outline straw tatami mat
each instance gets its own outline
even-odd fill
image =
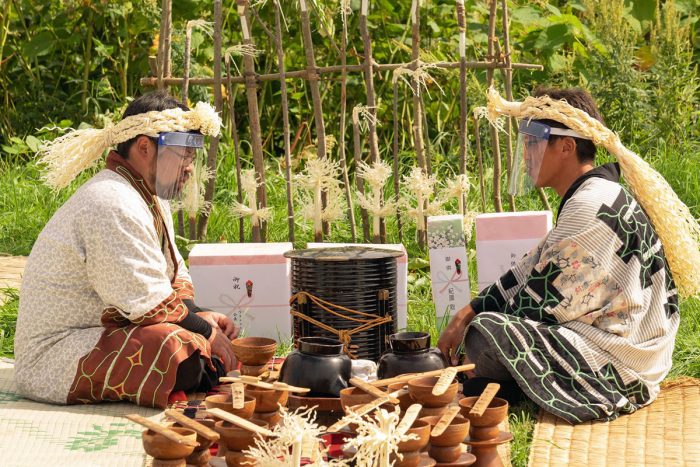
[[[161,417],[162,411],[124,403],[106,403],[93,405],[65,406],[43,404],[24,399],[17,393],[14,381],[14,366],[11,362],[0,360],[0,465],[5,467],[48,466],[83,466],[140,467],[146,464],[147,458],[142,446],[140,426],[124,418],[124,414],[137,413],[157,422]]]
[[[546,412],[541,411],[534,431],[529,463],[531,467],[573,465],[598,466],[700,466],[700,379],[685,378],[666,385],[654,403],[630,415],[624,415],[611,422],[589,422],[577,425],[572,425]]]

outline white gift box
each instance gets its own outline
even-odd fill
[[[476,245],[478,286],[480,291],[496,281],[542,240],[552,228],[552,211],[525,211],[521,212],[493,213],[483,214],[476,217]]]
[[[403,244],[370,244],[348,243],[312,243],[307,243],[307,248],[326,248],[350,246],[360,246],[397,251],[403,252],[403,255],[397,258],[397,329],[402,330],[406,328],[407,324],[407,311],[408,263],[408,258],[406,250]]]
[[[432,216],[428,217],[427,228],[430,268],[433,300],[435,304],[437,321],[439,324],[446,316],[452,316],[458,311],[469,303],[471,298],[468,273],[468,261],[463,228],[463,215],[454,215]]]
[[[291,295],[290,278],[290,262],[282,255],[293,248],[292,243],[216,243],[195,245],[189,256],[189,270],[195,290],[195,301],[199,307],[208,308],[226,315],[239,325],[247,336],[269,337],[278,340],[287,340],[291,338],[291,321],[289,301]]]

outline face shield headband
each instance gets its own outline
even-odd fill
[[[584,139],[590,139],[570,129],[553,127],[533,120],[521,120],[519,126],[519,132],[514,161],[508,193],[514,196],[528,194],[537,184],[543,162],[546,149],[551,135],[562,136],[567,136]]]
[[[163,199],[171,200],[180,196],[183,188],[192,171],[191,166],[203,152],[204,144],[204,135],[196,133],[182,132],[166,132],[158,134],[157,143],[158,152],[156,162],[156,194]]]

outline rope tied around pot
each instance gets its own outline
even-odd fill
[[[353,351],[357,346],[351,345],[352,335],[392,321],[394,319],[390,316],[380,316],[373,314],[362,312],[329,302],[307,292],[301,291],[293,295],[290,299],[290,306],[296,303],[302,303],[306,300],[309,300],[321,309],[335,316],[355,322],[361,323],[358,327],[348,330],[339,330],[327,324],[321,322],[311,317],[292,309],[290,314],[338,336],[338,340],[343,344],[345,353],[352,359],[358,358]],[[358,315],[370,319],[357,318],[343,314],[333,310],[333,308],[352,314]]]

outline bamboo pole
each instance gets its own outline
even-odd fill
[[[364,62],[364,73],[366,90],[367,106],[372,118],[367,118],[370,156],[371,163],[375,163],[379,161],[379,151],[377,138],[376,121],[376,99],[374,85],[374,77],[372,49],[370,36],[367,24],[367,19],[369,7],[369,0],[361,0],[360,18],[359,23],[361,37],[363,42]],[[379,233],[373,237],[373,243],[386,243],[386,231],[384,218],[379,218]]]
[[[465,176],[466,170],[468,131],[467,119],[468,105],[466,91],[466,28],[464,0],[456,0],[456,5],[457,19],[459,30],[459,41],[460,73],[459,79],[460,89],[460,119],[459,123],[460,155],[460,174]],[[466,206],[467,201],[465,195],[462,195],[462,206]]]
[[[156,65],[157,73],[155,84],[158,90],[163,90],[165,85],[164,80],[164,59],[166,27],[168,11],[169,0],[162,0],[161,5],[161,20],[160,24],[158,45]]]
[[[427,118],[427,112],[425,112],[425,104],[424,97],[422,94],[419,99],[420,103],[421,115],[423,120],[422,125],[424,132],[424,157],[426,165],[426,171],[428,175],[432,175],[432,163],[430,154],[431,152],[431,142],[429,134],[429,128]],[[437,185],[436,188],[437,191]]]
[[[300,5],[302,37],[306,60],[307,68],[306,66],[307,78],[311,94],[314,113],[314,124],[316,129],[317,143],[316,141],[317,157],[321,159],[326,157],[326,140],[325,129],[319,83],[319,76],[316,70],[313,42],[311,34],[310,17],[307,5],[307,0],[299,0]],[[322,242],[324,235],[328,228],[328,224],[325,221],[321,231],[315,231],[314,235],[316,242]],[[327,192],[322,192],[322,207],[325,208]]]
[[[398,100],[398,80],[394,80],[393,85],[393,100],[392,104],[393,126],[393,145],[392,143],[393,162],[394,193],[397,201],[400,199],[400,185],[399,162],[399,137]],[[396,213],[399,242],[403,244],[402,225],[400,207],[397,202]]]
[[[505,67],[505,63],[489,61],[467,61],[465,65],[467,69],[499,69]],[[410,68],[413,62],[406,63],[373,64],[374,72],[381,72],[392,71],[398,68]],[[322,67],[317,67],[316,74],[321,75],[343,72],[342,65],[333,65]],[[520,70],[543,70],[543,65],[524,63],[512,63],[512,68]],[[285,72],[286,79],[307,79],[307,70],[294,70]],[[214,82],[213,78],[205,77],[190,78],[190,85],[211,86]],[[436,62],[431,64],[437,68],[446,69],[460,69],[460,62]],[[254,74],[257,81],[276,81],[280,79],[279,73],[259,74]],[[147,87],[157,86],[158,78],[153,76],[141,78],[140,85]],[[245,84],[246,76],[230,76],[223,78],[224,83],[230,81],[234,84]],[[181,86],[183,78],[163,78],[164,84],[170,86]],[[346,72],[364,72],[364,65],[346,65]]]
[[[288,231],[288,241],[293,243],[295,239],[294,224],[294,210],[292,194],[293,194],[291,167],[290,132],[289,120],[288,99],[287,85],[285,75],[284,50],[282,46],[281,17],[281,6],[278,0],[274,0],[275,12],[275,23],[274,40],[277,51],[278,67],[280,75],[280,87],[282,106],[283,130],[283,135],[285,155],[285,174],[287,201]]]
[[[501,198],[501,167],[500,144],[498,132],[496,128],[490,125],[491,140],[493,153],[494,169],[493,181],[494,197],[494,207],[496,212],[502,212],[503,208]],[[495,33],[497,10],[497,0],[490,0],[489,26],[488,39],[488,58],[495,62],[499,60],[495,53],[495,46],[496,40]],[[487,88],[493,86],[494,76],[494,72],[492,68],[487,71]]]
[[[338,156],[340,160],[343,177],[347,206],[348,204],[348,217],[350,221],[352,243],[356,242],[357,237],[355,217],[345,151],[346,125],[347,97],[347,11],[341,6],[342,24],[342,31],[340,55],[342,68],[341,73],[341,92],[340,115],[339,142],[339,147]]]
[[[355,117],[355,112],[353,112],[352,124],[353,132],[353,143],[355,171],[357,174],[357,170],[362,159],[362,153],[360,133],[359,122],[359,116]],[[361,215],[363,235],[363,242],[369,242],[370,235],[369,230],[369,222],[367,210],[361,207]],[[357,191],[364,194],[364,180],[355,174],[355,182]]]
[[[164,0],[164,4],[166,8],[165,13],[164,43],[163,68],[163,74],[166,78],[171,76],[171,66],[172,62],[171,58],[172,46],[171,48],[172,40],[172,0]]]
[[[418,165],[422,168],[427,171],[427,166],[424,158],[423,149],[423,135],[421,111],[421,104],[419,95],[420,89],[420,85],[415,77],[412,84],[413,98],[413,105],[414,115],[413,122],[414,144]],[[412,32],[412,56],[411,69],[415,70],[419,64],[420,56],[420,5],[419,0],[412,0],[411,12]]]
[[[258,185],[256,196],[259,209],[266,207],[267,201],[265,182],[265,170],[262,147],[260,119],[257,97],[257,84],[254,61],[251,55],[243,54],[246,95],[249,113],[250,133],[254,164]],[[237,8],[241,25],[244,45],[253,46],[250,27],[249,8],[249,0],[237,0]],[[252,242],[266,242],[266,222],[261,222],[260,226],[252,226]]]
[[[221,0],[214,0],[214,77],[215,81],[214,90],[214,95],[215,109],[219,114],[222,109],[221,74],[222,48],[222,7]],[[211,137],[210,142],[207,161],[207,165],[212,176],[206,183],[206,187],[204,197],[206,203],[210,203],[213,201],[215,188],[217,168],[217,158],[219,137]],[[208,222],[210,211],[206,210],[200,215],[197,227],[196,237],[203,241],[206,236]]]
[[[512,118],[506,118],[505,132],[506,138],[506,186],[509,187],[510,180],[512,169],[512,160],[513,156],[512,141]],[[515,201],[514,196],[510,193],[508,188],[508,195],[507,193],[509,208],[511,212],[515,211]],[[500,69],[503,76],[506,89],[508,89],[508,81],[509,75],[506,73],[507,69]],[[501,59],[505,59],[498,42],[496,42],[496,55]],[[510,80],[512,85],[512,74],[510,74]],[[512,86],[510,95],[512,100]]]
[[[240,145],[235,112],[235,97],[232,90],[232,85],[229,81],[227,84],[227,92],[229,99],[230,130],[233,143],[236,176],[237,194],[237,199],[238,203],[243,204],[243,199],[241,183],[241,173],[242,169],[240,157]],[[245,242],[244,217],[239,217],[238,221],[239,227],[239,243]],[[226,64],[227,74],[230,74],[230,58],[227,56]]]
[[[192,30],[191,23],[187,22],[185,30],[185,35],[183,73],[183,81],[181,99],[182,104],[186,106],[188,105],[190,63],[191,61],[191,40]],[[184,237],[184,214],[182,208],[178,208],[177,212],[178,228],[178,234]],[[194,239],[190,229],[190,239]]]
[[[482,210],[482,212],[486,212],[486,195],[484,173],[480,134],[479,127],[479,121],[477,117],[473,117],[474,119],[474,130],[476,145],[477,156],[479,175],[480,187]]]

